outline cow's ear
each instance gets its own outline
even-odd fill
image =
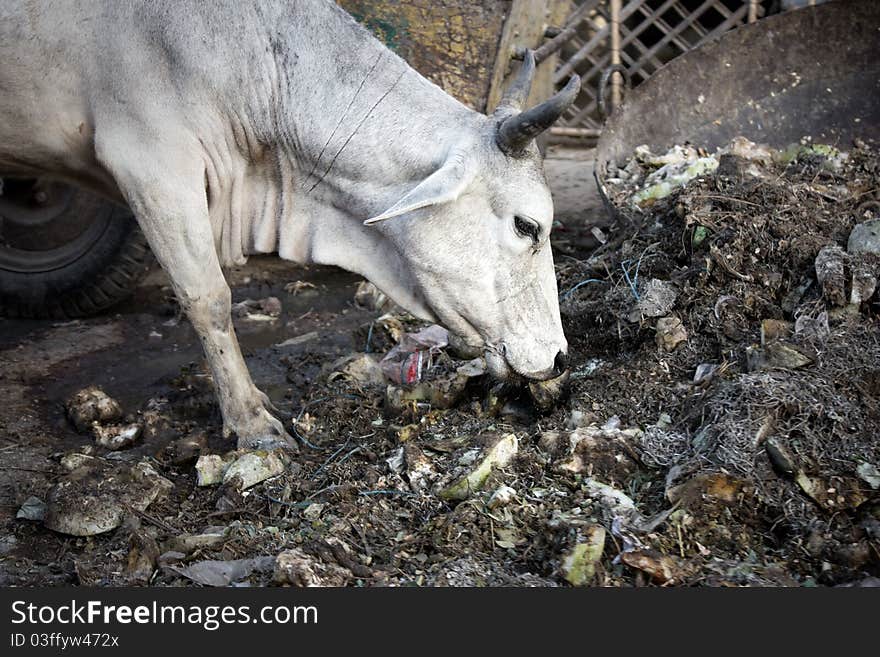
[[[476,169],[462,153],[452,153],[439,169],[429,176],[384,212],[365,221],[364,225],[371,225],[428,206],[445,203],[456,200],[474,178]]]

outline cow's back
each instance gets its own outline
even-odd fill
[[[343,207],[356,216],[368,216],[377,209],[376,179],[398,192],[430,173],[446,157],[448,146],[438,135],[456,135],[485,121],[417,73],[330,0],[45,0],[38,2],[0,0],[0,173],[50,173],[120,199],[127,195],[119,178],[149,178],[143,158],[154,156],[153,169],[179,178],[203,164],[212,225],[223,262],[240,262],[248,253],[279,251],[283,257],[303,262],[312,257],[310,217],[321,215],[321,209]],[[333,185],[331,173],[346,184]]]
[[[0,4],[0,174],[47,172],[89,181],[97,174],[94,147],[95,131],[107,124],[142,119],[159,132],[182,120],[205,122],[191,113],[206,110],[221,88],[233,89],[244,73],[222,61],[229,46],[228,33],[238,33],[237,56],[241,62],[241,49],[254,41],[248,33],[256,29],[246,10],[235,8],[237,3],[95,0],[82,2],[6,0]],[[225,41],[225,50],[216,46]]]

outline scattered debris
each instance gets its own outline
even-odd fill
[[[791,370],[805,367],[814,363],[814,358],[809,355],[795,345],[778,340],[768,344],[763,348],[755,346],[746,349],[747,367],[750,371],[762,369],[769,369],[778,368]]]
[[[687,340],[688,335],[680,318],[672,316],[670,317],[661,317],[657,322],[655,340],[658,346],[669,352],[673,351],[678,345]]]
[[[494,470],[507,467],[516,455],[519,447],[517,438],[515,434],[507,434],[497,439],[487,450],[484,457],[480,460],[479,464],[464,476],[451,485],[443,489],[438,494],[443,500],[460,501],[468,498],[476,491],[481,490]]]
[[[143,428],[139,423],[135,423],[123,425],[114,425],[104,426],[94,423],[92,429],[96,439],[97,444],[109,450],[115,451],[131,447],[140,438]]]
[[[74,394],[66,403],[67,416],[79,432],[85,432],[91,429],[93,423],[97,422],[101,424],[115,422],[122,418],[122,410],[118,402],[109,396],[100,388],[96,386],[90,386]]]
[[[640,189],[632,195],[632,202],[637,205],[647,202],[654,202],[671,194],[675,189],[684,185],[695,178],[715,171],[719,163],[717,156],[701,157],[697,150],[689,146],[676,146],[664,155],[656,156],[649,151],[646,146],[636,148],[636,156],[638,161],[651,167],[659,167],[639,182]]]
[[[864,254],[869,254],[880,255],[880,219],[874,219],[857,224],[853,229],[848,239],[847,246],[847,250],[851,255]]]
[[[187,466],[197,461],[207,447],[207,434],[203,431],[196,431],[174,441],[167,445],[163,452],[162,457],[168,460],[175,466]]]
[[[288,458],[285,452],[281,449],[270,451],[248,451],[237,456],[224,471],[222,480],[223,484],[232,484],[240,490],[245,490],[268,479],[279,475],[284,472]]]
[[[199,457],[196,463],[195,468],[197,475],[197,486],[210,486],[219,484],[223,481],[223,477],[234,457],[228,453],[225,457],[215,454],[204,455]]]
[[[642,283],[639,287],[636,304],[628,316],[629,321],[638,322],[647,317],[660,317],[667,314],[672,310],[678,294],[673,285],[669,282],[657,279],[651,279],[645,283]]]
[[[694,385],[705,385],[711,381],[720,368],[719,364],[711,363],[700,363],[696,368],[693,380]]]
[[[276,584],[300,587],[318,587],[343,586],[353,577],[352,572],[338,565],[321,561],[297,548],[282,551],[275,559],[273,577]]]
[[[829,480],[799,471],[795,477],[795,481],[806,494],[822,507],[830,511],[846,509],[856,509],[868,499],[857,479],[838,476],[833,477]]]
[[[159,549],[155,538],[142,528],[132,532],[129,539],[130,546],[125,569],[125,573],[130,584],[147,584],[153,576],[159,559]]]
[[[511,503],[515,498],[517,493],[515,489],[506,485],[502,485],[491,494],[487,502],[487,507],[490,509],[495,509],[503,507]]]
[[[816,339],[820,341],[826,340],[831,334],[828,312],[824,310],[814,317],[806,313],[798,315],[794,327],[794,332],[796,336],[802,339]]]
[[[76,536],[91,536],[109,531],[119,526],[127,515],[143,511],[158,498],[166,495],[173,487],[172,483],[159,475],[147,461],[141,461],[133,467],[93,458],[74,469],[51,488],[47,497],[47,506],[44,525],[53,531]]]
[[[402,446],[394,451],[391,456],[385,460],[391,473],[399,474],[403,473],[406,464],[404,447]]]
[[[66,454],[60,458],[60,465],[68,472],[72,472],[82,467],[90,468],[91,467],[99,467],[101,462],[98,458],[83,452],[87,449],[92,452],[94,451],[92,447],[87,447],[81,452],[74,452]]]
[[[433,357],[437,355],[443,347],[447,346],[449,341],[447,330],[437,325],[433,325],[414,333],[404,333],[401,337],[398,344],[386,354],[380,363],[380,367],[390,381],[399,384],[411,384],[420,382],[427,372],[431,369]]]
[[[275,568],[276,558],[271,556],[257,557],[224,561],[216,560],[206,560],[193,563],[185,567],[166,565],[166,568],[204,586],[223,587],[239,583],[255,573],[262,573],[271,572]]]
[[[415,384],[381,383],[370,363],[425,325],[401,313],[379,317],[349,302],[355,278],[316,269],[308,275],[321,286],[286,293],[261,272],[254,280],[283,299],[290,332],[311,337],[280,350],[277,323],[243,327],[242,344],[257,383],[296,418],[284,424],[305,445],[297,460],[251,489],[240,490],[223,476],[241,453],[230,452],[207,373],[192,351],[178,353],[180,377],[152,378],[153,370],[132,374],[154,397],[136,414],[98,423],[104,428],[138,421],[144,428],[135,448],[110,454],[88,439],[71,437],[77,453],[49,454],[26,411],[0,420],[38,448],[27,462],[9,452],[10,465],[32,471],[6,469],[9,517],[30,493],[49,500],[50,486],[75,479],[80,488],[65,497],[88,509],[99,506],[87,496],[111,488],[103,507],[120,511],[118,529],[79,541],[12,518],[0,545],[3,584],[198,586],[200,582],[176,571],[205,560],[226,565],[207,569],[212,581],[230,585],[558,586],[585,583],[610,586],[675,585],[750,586],[833,585],[871,581],[880,566],[874,545],[880,537],[878,482],[880,415],[880,337],[873,253],[843,253],[842,306],[834,305],[817,279],[816,259],[823,247],[846,244],[855,226],[876,216],[879,162],[874,146],[855,147],[834,173],[815,149],[805,149],[783,164],[758,145],[740,150],[718,154],[718,168],[635,208],[628,198],[617,204],[615,192],[633,192],[659,165],[635,162],[622,185],[608,185],[622,216],[600,226],[606,243],[599,250],[587,227],[575,227],[588,241],[589,252],[568,241],[571,258],[556,258],[560,290],[595,281],[560,299],[571,358],[568,403],[544,406],[523,382],[490,383],[478,350],[468,364],[454,341],[434,351]],[[121,494],[147,500],[126,461],[150,453],[141,476],[168,478],[148,508],[120,504]],[[675,295],[665,313],[628,317],[653,280]],[[518,437],[516,455],[471,483],[498,437],[511,433]],[[165,337],[149,345],[168,358],[190,329],[161,322],[153,324]],[[0,354],[0,375],[13,388],[24,358],[16,349]],[[688,336],[668,350],[658,336],[675,336],[678,319]],[[267,559],[262,568],[235,569],[230,560]],[[357,357],[338,363],[340,356],[363,350],[370,356],[342,373]],[[100,379],[126,385],[117,363]],[[604,530],[606,542],[593,554],[584,546]],[[553,238],[567,242],[574,231],[556,230]],[[21,374],[28,386],[43,380],[31,372]],[[96,354],[85,377],[108,358]],[[695,145],[684,159],[709,156]],[[48,436],[61,427],[36,424]],[[136,334],[145,338],[152,327],[143,323]],[[440,496],[458,483],[453,499]]]
[[[636,454],[636,447],[642,431],[636,428],[620,429],[620,419],[615,416],[601,426],[594,424],[574,430],[567,437],[569,448],[568,458],[556,467],[560,471],[575,474],[601,472],[603,476],[609,480],[623,484],[638,470],[638,464]]]
[[[873,263],[869,263],[864,259],[856,258],[852,264],[852,286],[850,298],[850,306],[854,312],[858,311],[860,304],[869,302],[877,289],[878,282],[877,277],[877,272],[880,268],[875,267]]]
[[[761,345],[765,346],[769,343],[782,339],[787,339],[791,337],[794,328],[790,322],[784,320],[770,319],[764,319],[761,323]]]
[[[312,294],[317,292],[317,288],[315,284],[307,281],[297,280],[298,281],[293,281],[286,284],[283,289],[287,293],[295,296],[302,293]]]
[[[782,439],[775,437],[769,437],[765,443],[765,449],[773,467],[782,474],[790,476],[794,474],[797,469],[797,464],[794,457]]]
[[[38,497],[29,496],[22,504],[16,514],[16,518],[34,521],[41,521],[45,518],[47,507],[46,503]]]
[[[816,277],[822,288],[824,297],[834,306],[844,306],[848,300],[845,291],[845,269],[848,259],[846,252],[839,245],[831,245],[821,249],[815,259],[815,265]]]
[[[634,209],[632,199],[658,164],[640,155],[605,172],[608,196],[624,218],[608,231],[623,238],[619,248],[580,265],[567,265],[560,287],[603,275],[606,286],[589,286],[560,305],[575,349],[605,357],[611,362],[597,381],[574,381],[572,398],[592,400],[594,410],[625,416],[627,424],[647,427],[640,441],[640,468],[625,481],[628,500],[661,518],[657,481],[675,508],[651,534],[621,531],[614,525],[613,496],[594,497],[622,548],[621,561],[642,569],[655,583],[693,581],[718,585],[764,585],[791,577],[799,583],[832,583],[849,580],[858,572],[873,572],[880,561],[869,555],[862,527],[876,524],[877,498],[861,464],[880,462],[880,447],[870,437],[880,432],[880,376],[874,364],[880,361],[876,299],[878,264],[874,253],[859,252],[855,244],[869,239],[854,228],[869,218],[876,205],[880,159],[876,146],[858,142],[849,154],[808,142],[780,152],[741,140],[719,155],[718,168]],[[637,279],[670,281],[678,293],[667,316],[679,317],[688,329],[687,347],[656,355],[659,338],[644,321],[634,326],[620,319],[644,319],[643,313],[630,313],[643,283],[634,283]],[[701,155],[697,148],[681,156],[692,161]],[[660,408],[672,423],[654,421]],[[622,513],[630,506],[620,497]],[[692,385],[684,373],[695,372]],[[605,472],[591,474],[601,482]]]
[[[337,376],[343,376],[354,382],[365,385],[384,384],[385,377],[376,357],[372,354],[360,353],[343,358],[333,364],[334,373],[329,376],[331,381]]]
[[[603,527],[595,525],[583,529],[583,540],[575,545],[566,555],[563,559],[561,568],[564,579],[574,586],[586,586],[593,582],[596,572],[596,568],[601,559],[605,543],[606,532]]]
[[[319,335],[315,330],[307,333],[287,339],[275,345],[277,347],[283,348],[284,347],[297,346],[318,339]]]
[[[453,369],[447,367],[434,369],[429,377],[418,383],[410,385],[387,385],[385,399],[386,408],[392,413],[398,414],[414,403],[425,402],[437,409],[449,409],[456,405],[462,398],[470,380],[482,376],[485,372],[485,362],[481,359],[475,359]],[[389,369],[383,369],[384,373],[388,374]]]
[[[644,572],[648,574],[655,583],[663,585],[671,585],[679,582],[684,578],[680,568],[675,559],[667,555],[662,554],[655,550],[647,549],[640,549],[636,550],[625,551],[620,554],[620,560],[626,565]]]
[[[317,520],[320,517],[327,505],[322,503],[312,503],[307,506],[303,511],[303,516],[306,520],[313,521]]]
[[[722,472],[714,472],[712,473],[699,473],[678,485],[667,486],[666,493],[667,499],[674,504],[680,504],[687,507],[698,501],[709,498],[731,504],[735,503],[744,490],[749,488],[745,481]]]
[[[198,486],[210,486],[220,484],[231,484],[240,490],[244,490],[284,472],[289,458],[283,449],[277,449],[270,451],[259,450],[239,452],[235,451],[222,455],[213,454],[200,456],[195,466]]]
[[[184,556],[194,551],[201,549],[208,548],[222,544],[227,538],[227,528],[223,527],[211,527],[198,534],[181,534],[173,537],[167,541],[164,547],[166,548],[165,552],[173,552],[178,553]]]
[[[439,477],[429,457],[413,442],[406,442],[402,448],[405,465],[406,476],[410,486],[415,492],[423,492],[428,490]]]
[[[240,302],[232,304],[231,312],[233,317],[245,319],[252,321],[274,321],[281,315],[282,309],[281,301],[277,297],[271,296],[265,298],[256,300],[252,299],[246,299]]]
[[[880,469],[872,463],[862,462],[857,466],[857,472],[860,478],[869,485],[872,489],[876,490],[880,489]]]

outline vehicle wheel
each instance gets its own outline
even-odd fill
[[[0,316],[27,318],[73,318],[93,315],[112,306],[132,293],[138,282],[150,268],[154,260],[143,235],[129,210],[67,185],[42,180],[4,179],[0,188]]]

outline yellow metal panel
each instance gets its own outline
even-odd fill
[[[502,31],[513,0],[396,0],[336,0],[339,4],[373,32],[421,73],[436,83],[468,106],[481,111],[485,109],[495,67],[495,60]],[[534,5],[544,5],[542,0],[531,0]]]

